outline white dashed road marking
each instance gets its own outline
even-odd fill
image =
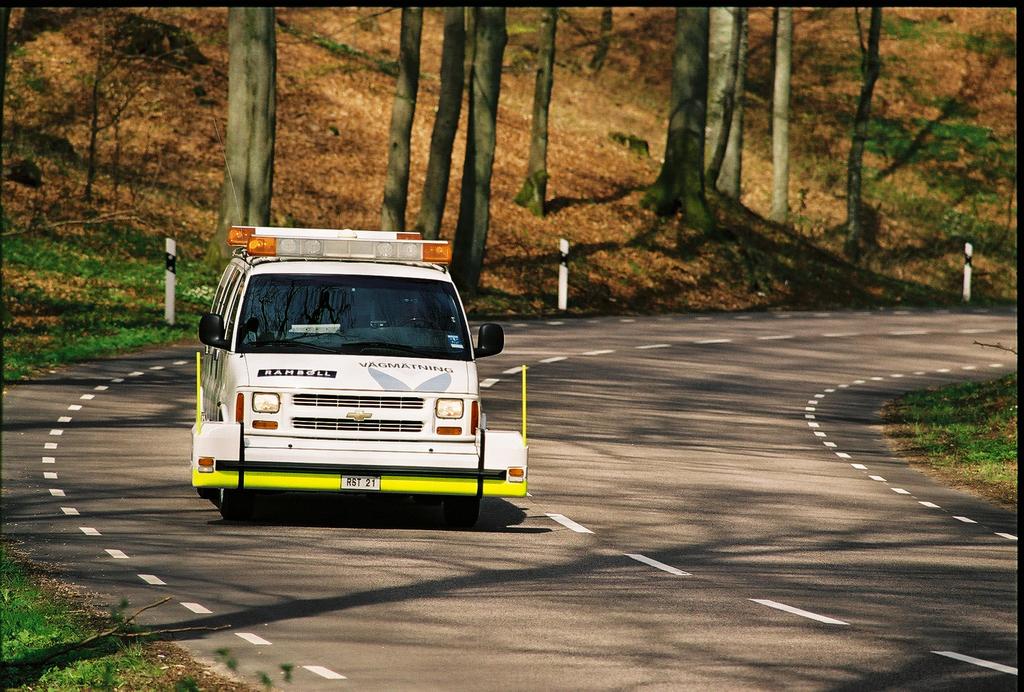
[[[94,528],[90,527],[78,527],[84,534],[90,536],[98,536],[102,534]]]
[[[148,369],[156,371],[164,369],[164,366],[160,365],[154,365]]]
[[[1000,532],[996,532],[995,535],[996,535],[1009,540],[1017,541],[1018,537],[1014,535]]]
[[[58,443],[52,442],[48,442],[44,444],[44,448],[47,449],[55,449],[58,447]]]
[[[958,330],[958,333],[965,334],[993,333],[999,330],[988,328],[971,328],[967,329],[962,329]]]
[[[671,345],[662,343],[660,344],[655,344],[639,346],[635,347],[636,349],[641,350],[667,348]]]
[[[236,632],[235,635],[255,645],[271,645],[271,642],[255,634],[243,632]]]
[[[977,523],[977,522],[967,517],[963,516],[958,516],[954,515],[953,518],[965,523],[969,523],[972,524]]]
[[[709,344],[728,343],[732,341],[732,339],[708,339],[704,340],[698,340],[693,343],[700,344]]]
[[[926,501],[919,501],[919,504],[926,507],[931,508],[938,509],[941,507],[940,506],[932,502]]]
[[[66,495],[65,494],[64,490],[60,489],[49,489],[50,494],[55,497],[63,497]]]
[[[178,366],[187,364],[189,362],[185,360],[178,360],[173,362],[174,365],[178,365]]]
[[[800,609],[770,600],[764,599],[748,599],[754,602],[773,608],[828,624],[844,625],[848,625],[849,623]]]
[[[876,481],[882,482],[886,482],[886,479],[883,477],[875,475],[869,475],[869,478]]]
[[[43,475],[44,479],[49,480],[54,480],[58,479],[58,474],[55,472],[44,472]]]
[[[111,382],[116,383],[120,383],[124,381],[124,379],[122,378],[115,378],[111,379]]]
[[[74,404],[68,406],[68,410],[71,411],[78,411],[82,409],[82,405]]]
[[[930,333],[926,330],[904,330],[902,331],[893,331],[888,333],[891,335],[899,336],[910,335],[922,335]]]
[[[826,338],[838,338],[856,336],[859,334],[857,333],[826,333],[821,335]]]
[[[80,396],[80,400],[91,400],[95,398],[95,395],[91,394],[84,394]]]
[[[586,533],[591,534],[594,532],[561,514],[553,513],[545,513],[548,517],[577,533]]]
[[[51,429],[49,433],[49,435],[54,436],[59,436],[63,434],[63,429]]]
[[[538,362],[542,363],[553,363],[568,359],[566,356],[555,356],[549,358],[543,359]]]
[[[862,470],[867,470],[867,468],[864,464],[854,463],[850,465],[855,469]]]
[[[517,367],[507,369],[507,370],[502,371],[502,374],[511,374],[520,373],[522,369],[522,366],[515,366]]]
[[[932,653],[986,668],[1013,675],[1018,675],[1018,669],[1012,667],[977,658],[951,651],[932,651]]]
[[[546,323],[551,326],[559,326],[564,324],[564,322],[558,321],[550,321]]]
[[[904,495],[908,495],[912,493],[904,489],[900,488],[891,488],[892,491],[898,494]]]
[[[182,602],[181,605],[192,612],[198,614],[209,614],[213,612],[199,603],[191,602]]]
[[[128,374],[129,377],[135,377],[140,376],[144,374],[144,372],[140,371],[134,371]]]
[[[836,456],[840,458],[846,459],[850,459],[851,457],[848,453],[842,452],[835,452]]]
[[[681,576],[691,576],[691,574],[666,564],[640,554],[624,554],[627,556],[637,561],[674,575]]]
[[[109,387],[106,385],[99,385],[94,387],[94,391],[106,391]]]
[[[139,578],[148,584],[153,585],[165,585],[164,581],[154,575],[146,574],[138,574]]]
[[[111,558],[118,559],[128,559],[128,557],[125,553],[120,550],[114,549],[106,549],[105,552],[109,554]]]
[[[57,422],[60,423],[67,423],[72,421],[72,417],[68,416],[62,416],[58,418]]]
[[[756,337],[757,340],[778,340],[791,339],[795,337],[792,335],[775,335],[771,336],[766,336]]]
[[[79,515],[79,511],[75,508],[69,507],[61,507],[62,512],[66,515]]]
[[[317,675],[330,680],[344,680],[348,678],[327,668],[322,666],[310,666],[303,666],[303,668]]]
[[[580,355],[587,356],[593,356],[613,353],[616,351],[608,349],[598,350],[585,352]]]
[[[480,387],[489,388],[501,380],[495,378],[488,378],[480,382]]]

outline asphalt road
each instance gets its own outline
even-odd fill
[[[1016,309],[914,310],[829,313],[758,313],[506,322],[506,353],[479,362],[490,428],[519,429],[521,363],[529,366],[530,496],[520,501],[486,499],[475,530],[447,530],[439,507],[347,497],[280,495],[259,503],[252,522],[227,522],[189,486],[187,455],[194,407],[194,346],[152,351],[75,367],[11,389],[3,399],[3,531],[109,607],[125,596],[135,608],[169,595],[170,602],[139,617],[151,627],[225,627],[179,634],[179,641],[204,660],[221,661],[215,651],[228,648],[242,678],[254,684],[264,671],[283,689],[851,689],[1017,689],[1017,515],[936,483],[896,459],[880,435],[879,407],[902,391],[1016,371],[1015,355],[974,345],[974,340],[1016,346]],[[284,681],[281,664],[294,666],[291,683]]]

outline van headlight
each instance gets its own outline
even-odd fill
[[[462,399],[451,399],[441,398],[436,400],[435,409],[435,413],[438,418],[451,419],[459,419],[463,417],[464,407],[464,403]]]
[[[260,413],[277,413],[280,409],[280,396],[276,393],[265,393],[257,392],[252,395],[252,411]]]

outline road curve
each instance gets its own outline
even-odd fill
[[[880,436],[880,405],[905,390],[1016,371],[1016,357],[972,342],[1016,344],[1016,308],[683,315],[506,322],[506,352],[479,364],[491,428],[519,428],[521,364],[529,366],[530,496],[520,501],[485,499],[481,521],[472,531],[447,530],[438,507],[352,498],[277,495],[259,504],[253,522],[227,522],[189,486],[187,456],[194,403],[193,346],[156,350],[77,366],[10,389],[3,399],[3,531],[108,606],[125,597],[136,606],[170,595],[171,601],[139,618],[150,626],[223,628],[182,633],[180,642],[206,661],[227,647],[246,681],[265,671],[284,689],[599,689],[636,687],[718,689],[1015,689],[1017,685],[1017,515],[938,484],[896,459]],[[281,664],[294,666],[291,684],[283,680]]]

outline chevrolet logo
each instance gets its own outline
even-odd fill
[[[354,420],[357,422],[361,422],[371,418],[373,414],[368,412],[360,411],[354,411],[346,414],[346,418]]]

